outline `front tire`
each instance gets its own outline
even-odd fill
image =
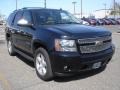
[[[44,48],[38,48],[35,53],[35,66],[36,72],[38,76],[39,77],[43,80],[46,81],[51,80],[53,78],[53,74],[52,70],[49,56],[47,52]]]
[[[12,39],[8,39],[7,44],[8,52],[10,56],[14,56],[16,53],[14,50],[14,46],[11,40]]]

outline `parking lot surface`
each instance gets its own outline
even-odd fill
[[[26,60],[26,59],[19,55],[12,57],[8,54],[5,40],[4,35],[4,27],[0,26],[0,90],[120,90],[120,61],[119,57],[120,53],[120,31],[120,26],[105,26],[101,28],[106,28],[110,30],[113,34],[113,41],[116,47],[116,51],[114,56],[110,63],[108,65],[106,69],[102,71],[96,72],[82,73],[78,75],[70,77],[57,77],[52,80],[47,82],[43,81],[37,77],[34,67],[33,63],[29,61]]]

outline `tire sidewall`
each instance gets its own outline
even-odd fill
[[[43,80],[46,81],[51,80],[53,78],[53,74],[52,70],[49,56],[47,52],[44,48],[38,48],[35,53],[35,58],[34,59],[35,63],[34,61],[35,67],[35,69],[38,76],[39,77]],[[38,71],[37,72],[36,63],[36,58],[39,53],[40,55],[40,53],[45,57],[45,61],[47,65],[47,72],[44,76],[40,75]]]
[[[8,52],[10,56],[14,56],[15,54],[14,48],[11,38],[8,38],[7,43]],[[9,47],[8,46],[9,42],[11,42],[11,52],[9,51]]]

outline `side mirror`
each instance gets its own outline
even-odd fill
[[[28,22],[28,21],[24,19],[20,19],[17,23],[17,25],[21,26],[25,26],[32,27],[34,25]]]

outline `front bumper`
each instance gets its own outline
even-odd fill
[[[101,67],[106,66],[111,59],[114,53],[115,49],[115,48],[113,45],[112,47],[104,51],[98,52],[99,53],[85,54],[81,54],[77,52],[75,53],[55,52],[50,55],[51,61],[52,69],[55,74],[71,74],[78,73],[82,71],[92,70],[92,67],[94,63],[101,62]]]

